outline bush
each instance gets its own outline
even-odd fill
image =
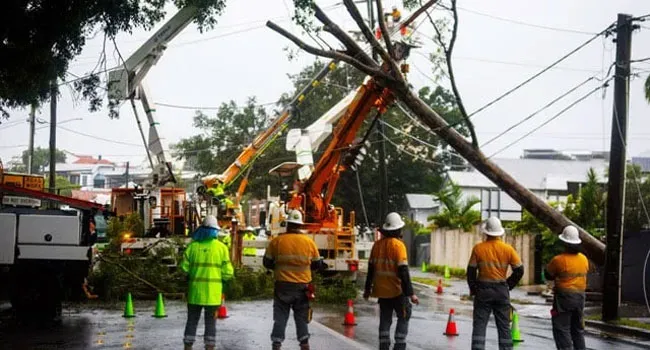
[[[254,271],[248,268],[243,267],[235,269],[235,276],[234,280],[225,284],[224,292],[229,300],[244,300],[267,299],[273,297],[273,286],[274,284],[272,274],[268,273],[265,271]]]
[[[466,276],[466,270],[462,268],[449,268],[449,272],[452,277],[463,278],[467,277]],[[430,265],[427,267],[427,271],[430,272],[438,274],[443,275],[444,273],[445,266],[443,265]]]
[[[316,298],[315,303],[320,304],[335,304],[344,305],[347,300],[352,299],[356,299],[359,290],[355,281],[342,277],[338,276],[326,278],[319,274],[314,274],[313,282],[316,288]]]

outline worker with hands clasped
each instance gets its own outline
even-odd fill
[[[502,241],[500,237],[505,233],[500,220],[495,217],[490,217],[483,224],[481,229],[488,239],[474,246],[467,269],[467,277],[470,293],[474,298],[473,317],[472,350],[480,350],[485,349],[486,328],[491,313],[494,313],[498,333],[499,345],[499,350],[508,350],[513,348],[510,325],[510,316],[511,308],[509,291],[515,287],[523,276],[524,271],[521,260],[514,248]],[[509,265],[512,269],[512,274],[506,278]]]
[[[551,311],[552,317],[553,334],[557,349],[569,349],[582,350],[586,349],[584,334],[584,318],[585,292],[587,284],[587,274],[589,270],[589,262],[585,255],[579,252],[581,241],[577,228],[569,224],[558,237],[565,244],[565,252],[554,257],[547,266],[545,273],[546,278],[554,281],[554,296],[553,307]]]
[[[192,235],[192,241],[185,250],[180,268],[188,274],[189,284],[187,300],[188,304],[188,317],[185,329],[183,341],[186,349],[191,349],[196,337],[197,326],[203,309],[205,321],[204,339],[205,349],[215,349],[216,341],[216,329],[215,312],[221,304],[223,281],[232,280],[234,273],[227,247],[216,239],[219,228],[216,217],[210,215],[205,218],[202,224]]]
[[[390,328],[392,323],[393,311],[397,316],[397,323],[395,331],[395,341],[394,350],[406,350],[406,339],[408,332],[408,326],[412,308],[411,303],[419,304],[418,297],[414,294],[409,273],[406,247],[400,239],[401,235],[401,229],[406,225],[398,213],[393,212],[388,214],[381,231],[383,237],[373,245],[368,263],[368,271],[363,298],[367,300],[370,296],[377,297],[380,306],[379,345],[379,350],[389,350],[391,341],[390,336]]]
[[[250,226],[248,226],[245,230],[245,232],[243,236],[243,241],[255,241],[256,237],[254,233],[254,228]],[[243,248],[243,255],[246,256],[256,256],[257,254],[257,249],[253,247],[247,247]]]
[[[302,213],[297,210],[291,210],[286,221],[286,232],[279,235],[268,244],[263,260],[263,264],[266,268],[274,271],[275,284],[274,289],[273,316],[274,322],[271,336],[272,350],[280,350],[285,337],[285,331],[291,308],[293,309],[297,335],[301,350],[310,350],[308,324],[311,319],[310,299],[314,298],[314,289],[312,283],[312,270],[322,270],[328,267],[320,256],[314,241],[300,231],[303,221]]]

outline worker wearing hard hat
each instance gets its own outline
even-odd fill
[[[509,291],[515,287],[522,277],[524,272],[521,260],[514,248],[502,241],[500,237],[504,235],[505,231],[500,220],[495,217],[490,217],[483,223],[481,230],[488,238],[484,241],[474,246],[471,255],[467,269],[467,280],[469,285],[470,293],[474,298],[472,345],[471,349],[484,349],[487,324],[491,313],[494,313],[498,333],[499,349],[513,349],[510,326],[510,315],[511,309]],[[508,266],[512,267],[512,274],[506,279]]]
[[[218,234],[217,239],[221,242],[227,247],[229,252],[231,248],[232,240],[230,233],[228,229],[223,229],[218,232]]]
[[[188,303],[188,316],[183,339],[185,349],[191,349],[196,337],[197,326],[203,309],[205,319],[204,342],[206,349],[214,349],[216,344],[216,325],[214,317],[215,312],[221,303],[222,287],[222,281],[227,281],[233,278],[234,272],[226,246],[216,239],[219,228],[217,220],[214,216],[207,216],[200,227],[192,234],[192,241],[188,246],[184,253],[180,268],[188,274],[189,284],[187,299]]]
[[[589,262],[585,255],[579,252],[581,241],[577,228],[569,224],[558,237],[565,244],[565,251],[561,254],[555,256],[547,266],[545,273],[546,278],[554,281],[554,298],[552,312],[553,334],[557,349],[574,349],[579,350],[586,349],[584,335],[584,322],[583,318],[587,280],[587,274],[589,270]]]
[[[312,277],[311,270],[321,270],[328,267],[323,261],[313,240],[301,232],[300,228],[303,223],[302,213],[297,210],[291,210],[286,221],[286,233],[281,234],[270,242],[267,248],[262,262],[266,268],[274,271],[275,284],[274,289],[273,317],[274,323],[271,335],[272,350],[280,350],[285,337],[285,332],[290,310],[293,309],[297,335],[301,350],[310,350],[308,324],[311,319],[311,311],[309,302],[313,295]]]
[[[401,18],[401,13],[395,5],[394,7],[393,5],[391,14],[394,25],[395,24],[399,22]]]
[[[245,232],[243,236],[243,241],[255,241],[256,237],[254,233],[254,228],[250,226],[246,227]],[[257,254],[257,249],[253,247],[247,247],[243,248],[243,255],[246,256],[256,256]]]
[[[392,212],[387,215],[386,220],[382,228],[382,238],[373,244],[368,264],[368,271],[363,298],[367,300],[370,296],[377,297],[380,307],[379,340],[381,350],[388,350],[391,342],[390,335],[390,329],[394,311],[397,316],[397,323],[395,331],[395,343],[393,350],[406,350],[406,338],[408,331],[408,325],[412,308],[411,303],[419,304],[418,298],[414,293],[409,274],[406,245],[399,239],[401,235],[401,229],[406,225],[398,213]]]

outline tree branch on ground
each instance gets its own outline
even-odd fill
[[[450,10],[453,17],[453,23],[451,33],[451,37],[448,45],[445,44],[441,31],[438,26],[428,12],[426,14],[436,33],[436,38],[444,53],[447,67],[447,73],[456,101],[465,123],[470,133],[473,146],[478,149],[479,147],[478,140],[473,123],[472,123],[462,100],[456,81],[453,68],[452,59],[453,51],[457,37],[458,25],[458,16],[456,4],[457,0],[451,0],[451,6]]]

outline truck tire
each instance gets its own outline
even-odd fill
[[[44,322],[59,321],[61,315],[62,289],[61,282],[63,277],[59,270],[55,266],[51,266],[46,262],[40,262],[22,261],[12,267],[11,302],[13,311],[18,321],[25,322]]]

